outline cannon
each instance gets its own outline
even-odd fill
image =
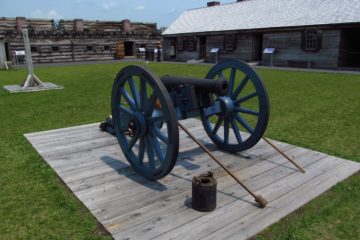
[[[208,136],[220,149],[232,153],[246,150],[255,145],[262,137],[267,127],[269,116],[269,97],[264,83],[253,69],[247,64],[241,61],[233,60],[226,60],[213,66],[207,74],[204,79],[189,77],[169,76],[167,75],[160,78],[145,67],[134,65],[125,67],[117,74],[112,89],[111,108],[115,134],[121,148],[126,158],[137,173],[151,180],[157,180],[169,174],[176,162],[179,149],[179,139],[178,120],[197,117],[201,119],[202,124]]]

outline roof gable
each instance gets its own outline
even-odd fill
[[[217,6],[188,10],[183,13],[177,20],[170,25],[163,35],[181,34],[199,32],[209,32],[239,30],[260,29],[284,27],[305,26],[329,24],[352,23],[360,23],[360,0],[247,0],[243,1]]]

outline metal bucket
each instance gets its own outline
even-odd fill
[[[208,212],[213,210],[217,207],[216,206],[217,181],[213,177],[213,173],[209,172],[209,173],[198,176],[193,177],[192,184],[192,208],[195,210],[203,212]]]

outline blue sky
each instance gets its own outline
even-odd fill
[[[131,21],[154,22],[158,23],[158,27],[169,26],[184,10],[201,7],[204,7],[209,0],[126,0],[0,0],[0,17],[13,17],[20,16],[36,18],[68,19],[81,18],[91,20],[115,20],[130,19]],[[237,0],[222,0],[221,3],[235,2]]]

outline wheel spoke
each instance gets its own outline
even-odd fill
[[[225,144],[229,143],[229,122],[227,118],[225,118],[224,121],[224,142]]]
[[[131,110],[119,104],[117,107],[118,107],[118,109],[129,115],[132,115],[133,117],[134,113],[132,110]]]
[[[213,130],[212,131],[211,135],[215,135],[220,127],[223,121],[223,118],[221,117],[219,117],[217,121]]]
[[[135,105],[134,100],[130,97],[128,93],[125,89],[126,88],[122,88],[120,91],[122,95],[122,97],[123,95],[126,101],[129,105],[133,111],[137,111],[137,109]]]
[[[148,119],[149,123],[152,124],[156,122],[163,121],[164,121],[166,120],[164,116],[162,115],[158,115],[160,116],[156,116],[149,118]]]
[[[230,121],[231,125],[234,133],[238,142],[238,143],[242,143],[243,142],[242,139],[239,128],[238,128],[237,124],[231,116]]]
[[[143,137],[140,137],[139,146],[138,158],[139,164],[143,164],[144,155],[145,151],[145,141]]]
[[[233,116],[246,130],[250,133],[252,133],[254,130],[247,122],[246,120],[241,117],[241,116],[237,114],[233,114]]]
[[[246,75],[234,92],[232,96],[233,99],[236,99],[242,90],[245,86],[249,79],[248,75],[247,77]]]
[[[147,95],[146,80],[140,79],[140,101],[141,105],[140,108],[143,112],[146,109]]]
[[[151,140],[150,138],[149,140],[149,136],[144,137],[146,138],[146,142],[147,148],[146,147],[148,158],[149,166],[151,169],[155,169],[155,160],[153,150],[153,144]]]
[[[128,151],[131,151],[132,148],[138,140],[139,138],[139,136],[135,135],[135,137],[134,135],[130,141],[129,140],[128,147]]]
[[[220,80],[221,78],[225,79],[224,74],[221,70],[218,74]]]
[[[161,131],[156,126],[152,126],[150,129],[151,133],[152,133],[164,143],[167,144],[169,143],[168,137]]]
[[[231,96],[233,92],[233,90],[236,74],[236,68],[231,68],[231,72],[230,76],[228,89],[227,96]]]
[[[133,79],[131,77],[129,80],[130,89],[132,94],[135,101],[135,103],[138,109],[140,109],[140,96],[137,88],[135,84]]]
[[[204,111],[204,117],[207,119],[212,116],[218,113],[216,112],[212,112],[208,113]]]
[[[253,110],[245,108],[235,108],[235,112],[239,112],[252,115],[259,116],[259,112],[257,112]]]
[[[143,115],[147,116],[151,115],[155,107],[156,102],[157,98],[157,96],[155,92],[156,91],[154,91],[150,98],[147,102],[147,107],[145,109],[145,114]]]
[[[236,100],[235,103],[236,104],[238,104],[246,101],[256,96],[257,96],[257,92],[254,92],[244,97],[242,97]]]
[[[153,143],[156,156],[157,156],[161,163],[162,162],[164,161],[164,156],[159,142],[156,137],[152,134],[151,133],[150,137]]]

